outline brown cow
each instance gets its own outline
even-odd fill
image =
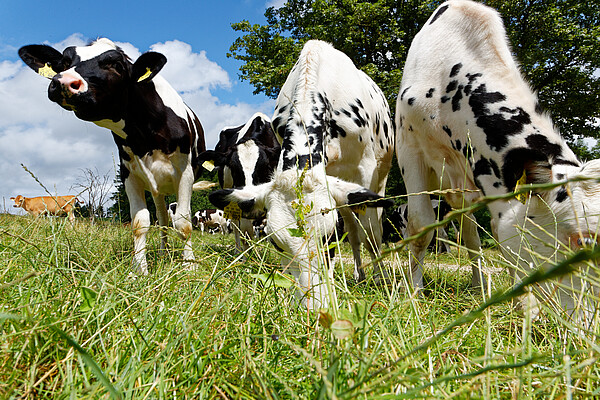
[[[74,218],[73,211],[75,202],[82,203],[77,197],[72,195],[64,196],[45,196],[28,198],[21,195],[9,198],[15,202],[14,207],[21,207],[30,214],[36,216],[43,214],[53,215],[58,216],[68,214],[69,221],[73,222]]]

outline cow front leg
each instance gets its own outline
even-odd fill
[[[354,264],[354,270],[353,275],[356,282],[360,282],[364,281],[366,277],[362,265],[362,261],[360,253],[361,247],[361,239],[359,230],[360,228],[357,220],[354,216],[352,211],[348,208],[340,209],[340,214],[342,215],[344,223],[344,229],[348,234],[348,239],[351,245],[352,249]]]
[[[189,267],[190,262],[194,261],[194,256],[192,248],[191,233],[192,233],[191,214],[191,201],[192,189],[194,178],[192,167],[188,164],[186,168],[183,171],[178,187],[177,200],[178,206],[173,220],[174,226],[180,237],[184,241],[183,256]]]
[[[150,226],[150,215],[146,205],[143,185],[131,175],[125,179],[125,189],[130,205],[130,215],[132,220],[131,224],[134,238],[134,248],[133,265],[139,275],[148,275],[148,271],[146,257],[146,236]]]

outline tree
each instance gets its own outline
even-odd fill
[[[105,216],[104,209],[105,204],[109,199],[109,195],[113,188],[111,181],[113,177],[109,170],[102,176],[96,167],[93,171],[91,168],[80,169],[80,174],[76,183],[72,185],[71,189],[77,189],[80,197],[86,199],[85,205],[81,209],[82,216],[89,217],[93,224],[96,218],[102,218]]]
[[[433,0],[289,0],[280,9],[270,8],[265,11],[266,25],[250,24],[247,20],[232,24],[233,29],[243,34],[231,45],[229,56],[243,62],[240,77],[254,85],[256,94],[262,92],[273,98],[277,96],[304,43],[310,39],[321,39],[329,42],[349,56],[359,68],[371,76],[384,92],[393,111],[401,79],[404,62],[413,38],[441,1]],[[600,114],[600,0],[581,2],[577,0],[487,0],[487,4],[497,9],[503,17],[514,54],[520,62],[524,76],[538,92],[541,105],[551,113],[555,123],[569,143],[581,156],[598,155],[581,146],[580,137],[600,138],[600,128],[597,119]]]

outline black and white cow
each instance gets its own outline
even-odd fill
[[[520,74],[518,66],[511,54],[501,18],[495,10],[475,2],[457,0],[441,4],[413,40],[406,62],[397,104],[397,155],[408,193],[416,193],[441,188],[475,191],[447,195],[446,199],[455,209],[471,204],[481,195],[494,196],[513,192],[518,183],[559,183],[574,177],[600,177],[600,161],[580,162],[556,130],[549,116],[542,112],[537,98]],[[493,232],[503,248],[505,257],[516,262],[519,278],[533,266],[542,266],[548,261],[557,261],[563,257],[565,248],[580,248],[596,242],[600,209],[600,186],[596,180],[568,183],[570,184],[528,196],[524,205],[517,200],[490,203]],[[434,221],[435,217],[427,195],[409,195],[409,230],[411,234]],[[578,274],[564,277],[561,282],[574,290],[560,288],[556,281],[543,289],[557,292],[563,305],[570,313],[575,307],[575,297],[585,290],[580,276],[588,271],[586,266]],[[422,262],[427,244],[432,239],[428,236],[410,245],[415,258],[411,259],[413,286],[422,287]],[[463,219],[463,236],[466,246],[476,255],[480,242],[474,223],[468,219]],[[473,266],[473,285],[480,284],[479,270]]]
[[[191,244],[190,202],[193,184],[200,169],[198,154],[205,150],[203,129],[197,117],[184,103],[179,95],[159,73],[166,62],[165,56],[159,53],[149,52],[141,55],[133,64],[122,49],[106,38],[101,38],[87,46],[66,48],[62,53],[47,45],[33,45],[21,47],[19,54],[23,61],[35,71],[51,80],[48,90],[49,99],[55,102],[65,109],[74,112],[77,117],[111,130],[119,152],[121,174],[129,201],[134,237],[134,263],[138,273],[144,275],[148,273],[145,253],[147,232],[150,226],[150,217],[145,201],[144,190],[150,191],[156,204],[159,223],[164,228],[168,222],[165,195],[173,193],[177,195],[178,207],[173,219],[174,225],[185,243],[183,253],[184,260],[190,261],[194,259]],[[166,248],[166,233],[163,229],[161,249]],[[193,189],[202,189],[206,185],[199,183]]]
[[[408,218],[408,204],[401,204],[386,215],[383,222],[383,241],[392,240],[393,237],[397,240],[407,238]],[[443,227],[436,229],[434,238],[428,247],[434,251],[445,252],[451,252],[451,248],[448,242],[448,235]],[[437,221],[444,218],[447,213],[451,211],[451,207],[444,201],[433,199],[431,203]]]
[[[204,210],[200,210],[195,213],[192,218],[192,225],[200,229],[202,233],[211,231],[212,229],[216,229],[220,233],[225,234],[229,234],[229,221],[225,218],[223,210],[207,209]]]
[[[209,150],[199,155],[201,160],[212,161],[218,170],[218,175],[221,188],[240,188],[245,186],[262,184],[270,181],[277,165],[281,149],[274,132],[269,118],[262,113],[255,113],[245,125],[223,129],[220,133],[219,140],[214,151]],[[238,221],[232,221],[237,251],[247,250],[248,245],[245,237],[250,238],[254,236],[253,219],[242,218]],[[259,221],[263,221],[263,216],[258,216]]]
[[[356,68],[350,59],[327,43],[313,40],[307,42],[279,94],[272,123],[283,147],[274,176],[269,183],[232,190],[222,190],[212,193],[209,199],[221,209],[234,201],[246,215],[266,210],[267,220],[266,232],[275,244],[290,257],[282,257],[282,262],[295,277],[299,288],[296,293],[308,308],[315,309],[328,306],[330,300],[328,289],[322,278],[323,259],[319,241],[333,233],[336,226],[337,214],[335,207],[356,204],[370,201],[359,221],[348,207],[341,208],[354,252],[357,278],[363,279],[360,256],[360,243],[365,242],[373,255],[378,253],[381,240],[381,210],[373,207],[389,206],[390,201],[382,200],[392,157],[394,138],[389,108],[381,91],[368,76]]]

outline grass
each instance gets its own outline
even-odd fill
[[[157,253],[159,234],[153,229],[149,237],[150,276],[131,279],[132,238],[129,228],[110,223],[91,225],[80,219],[72,226],[64,219],[0,215],[0,398],[109,398],[144,399],[148,398],[299,399],[483,398],[488,399],[535,398],[553,399],[596,398],[600,396],[598,331],[579,330],[549,306],[535,322],[513,310],[509,296],[473,313],[497,291],[510,290],[510,281],[498,251],[485,249],[482,259],[490,287],[483,292],[469,289],[470,269],[462,270],[466,257],[456,251],[449,255],[427,256],[426,290],[422,296],[412,297],[402,284],[407,263],[406,252],[392,253],[386,258],[400,284],[387,286],[353,283],[351,262],[337,262],[334,279],[339,308],[313,313],[298,308],[289,282],[279,274],[278,257],[271,245],[256,244],[246,262],[235,256],[232,236],[194,234],[193,244],[197,262],[195,270],[185,270],[178,249],[163,255]],[[342,244],[343,260],[351,259],[349,246]],[[180,244],[172,235],[170,242],[174,248]]]

